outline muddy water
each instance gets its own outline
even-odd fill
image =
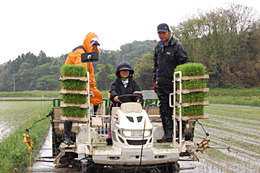
[[[49,172],[56,172],[55,169],[53,162],[44,162],[34,161],[32,164],[31,172],[46,172],[46,169]],[[48,135],[44,144],[42,147],[42,148],[39,155],[41,157],[51,157],[52,155],[52,149],[51,151],[52,145],[52,141],[51,134],[52,129],[50,128]],[[48,159],[48,161],[53,161],[50,159]],[[29,171],[30,168],[29,167],[27,171]]]
[[[54,160],[55,159],[44,158],[47,157],[52,157],[52,149],[51,151],[52,145],[52,128],[49,129],[48,135],[44,144],[41,149],[38,159],[32,163],[31,172],[37,172],[37,173],[41,172],[56,173],[77,172],[75,169],[71,168],[56,168],[53,162]],[[29,169],[31,168],[27,168],[27,172],[29,172]],[[45,162],[46,161],[48,162]]]

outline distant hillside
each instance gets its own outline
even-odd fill
[[[14,60],[0,65],[0,91],[10,91],[43,90],[60,90],[60,84],[59,77],[61,76],[60,71],[61,66],[64,64],[68,54],[64,54],[56,58],[52,57],[47,57],[45,53],[41,51],[38,56],[35,55],[29,52],[25,54],[20,55]],[[152,48],[156,45],[156,40],[148,40],[146,41],[135,41],[132,43],[128,43],[121,46],[119,51],[101,50],[98,62],[94,62],[93,65],[95,69],[96,79],[97,85],[101,86],[103,81],[98,81],[98,77],[101,76],[100,69],[105,65],[110,65],[109,68],[111,68],[111,73],[106,75],[113,75],[116,68],[119,63],[124,60],[129,62],[134,67],[138,62],[137,58],[142,58],[144,54],[151,52]],[[105,86],[105,90],[109,88],[109,86]],[[74,47],[67,51],[70,52]],[[107,71],[103,72],[107,74]],[[114,78],[112,76],[111,80]],[[108,80],[108,85],[110,84]]]

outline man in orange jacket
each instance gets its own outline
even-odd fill
[[[93,67],[92,62],[88,63],[82,63],[81,60],[81,54],[86,53],[92,52],[96,52],[100,53],[98,49],[99,44],[99,40],[97,35],[93,32],[89,32],[86,36],[83,42],[83,44],[73,49],[68,56],[66,60],[65,64],[76,65],[83,65],[86,67],[86,71],[88,71],[90,75],[90,101],[94,106],[94,113],[95,115],[98,108],[98,105],[102,103],[102,95],[98,89],[95,86],[94,68]],[[63,142],[69,145],[72,145],[73,143],[70,138],[70,135],[72,126],[72,122],[70,121],[65,121],[64,124],[64,135],[65,141]]]

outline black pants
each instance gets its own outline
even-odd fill
[[[159,108],[162,121],[163,131],[164,129],[164,135],[168,137],[172,137],[173,133],[173,122],[172,118],[173,108],[169,106],[169,94],[173,92],[173,91],[172,87],[163,88],[157,88],[157,93],[159,100]]]
[[[160,114],[161,116],[163,129],[165,134],[164,135],[168,137],[172,137],[173,133],[173,122],[172,118],[173,112],[173,108],[169,106],[169,94],[172,93],[173,93],[173,87],[171,86],[172,87],[157,88],[157,94],[160,102],[159,104]],[[187,122],[188,121],[182,121],[182,135],[185,136],[185,129]],[[179,134],[178,132],[177,136],[177,138]],[[172,98],[171,98],[172,100],[174,99]],[[176,123],[179,124],[179,122]]]

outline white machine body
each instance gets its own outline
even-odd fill
[[[123,103],[120,108],[116,107],[115,106],[112,110],[111,125],[111,131],[113,143],[113,147],[116,148],[120,147],[121,148],[138,148],[142,147],[145,148],[149,148],[153,147],[153,127],[152,123],[151,123],[148,115],[144,109],[143,111],[141,104],[133,102],[129,102],[127,103]]]

